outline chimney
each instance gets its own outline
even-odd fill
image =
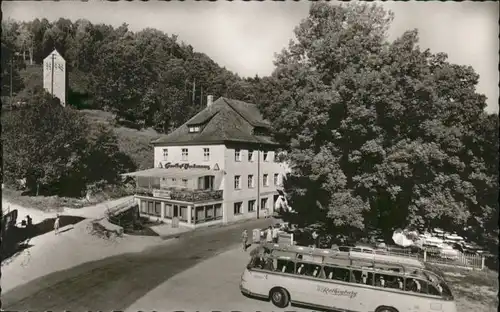
[[[208,95],[207,98],[207,107],[210,107],[213,103],[213,95]]]

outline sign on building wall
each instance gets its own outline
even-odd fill
[[[156,189],[154,190],[153,191],[153,197],[158,197],[170,199],[171,197],[171,191],[168,190]]]
[[[43,85],[44,89],[52,95],[60,100],[62,106],[66,106],[66,94],[67,88],[66,84],[67,80],[66,66],[66,62],[60,54],[55,50],[45,58],[43,62]]]
[[[189,169],[193,169],[197,168],[201,169],[205,169],[209,170],[211,166],[207,165],[202,165],[183,163],[175,163],[175,164],[168,162],[164,163],[160,162],[159,161],[158,168],[168,169],[169,168]]]

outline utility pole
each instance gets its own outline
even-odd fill
[[[14,52],[11,56],[10,63],[10,105],[12,105],[13,99],[13,69],[14,63],[13,61],[15,56],[19,55],[19,53],[18,52]]]
[[[11,55],[10,74],[10,104],[12,107],[13,97],[13,79],[13,58]]]
[[[201,87],[200,103],[200,108],[203,108],[203,87]]]
[[[193,84],[192,99],[192,105],[195,106],[195,98],[196,86],[196,82],[195,78]]]
[[[260,199],[260,181],[261,183],[260,174],[260,152],[261,146],[260,144],[257,153],[257,219],[259,219],[261,206]]]
[[[52,97],[54,96],[53,92],[54,80],[54,64],[55,54],[51,54],[51,93]]]

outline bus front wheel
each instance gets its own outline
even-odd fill
[[[382,306],[378,307],[375,311],[376,312],[398,312],[395,308],[386,306]]]
[[[290,297],[287,291],[284,289],[280,287],[275,287],[277,288],[273,288],[270,292],[270,299],[274,305],[280,308],[284,308],[288,306],[290,301]]]

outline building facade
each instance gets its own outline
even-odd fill
[[[156,192],[155,196],[137,193],[136,198],[140,205],[142,214],[170,222],[177,216],[181,225],[194,227],[261,217],[273,213],[274,204],[289,168],[276,157],[279,147],[271,138],[269,131],[269,123],[263,119],[256,105],[221,97],[215,102],[209,97],[207,107],[183,125],[171,133],[153,142],[155,168],[131,174],[143,180],[140,184]],[[182,192],[187,195],[188,200],[180,201]]]

